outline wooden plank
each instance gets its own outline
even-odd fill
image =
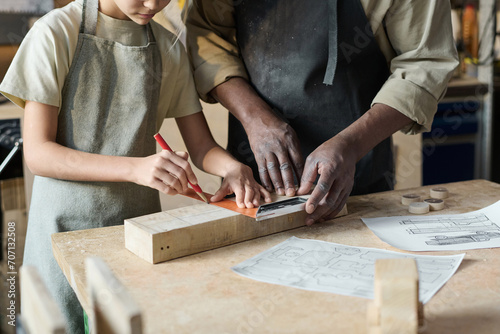
[[[125,220],[125,246],[136,255],[153,264],[233,244],[239,242],[287,230],[304,226],[305,219],[307,214],[303,211],[294,213],[257,222],[254,218],[229,210],[212,205],[200,204]],[[348,214],[345,206],[337,217]]]
[[[91,307],[90,322],[92,329],[91,333],[116,334],[138,334],[142,333],[142,319],[140,309],[121,283],[115,276],[103,260],[97,257],[87,257],[85,260],[85,266],[87,279],[88,291],[90,298]]]
[[[32,334],[60,334],[65,333],[65,324],[63,316],[44,283],[35,267],[29,266],[20,267],[22,299],[22,325]]]
[[[416,263],[414,259],[406,258],[408,259],[385,259],[377,260],[375,266],[374,298],[374,302],[369,304],[368,309],[368,332],[371,334],[415,334],[418,332],[419,320],[418,273]]]

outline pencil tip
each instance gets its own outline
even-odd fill
[[[202,193],[197,193],[208,205],[209,203],[209,202],[205,195]]]

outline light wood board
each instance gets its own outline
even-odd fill
[[[20,269],[22,297],[22,319],[24,328],[31,334],[65,334],[65,325],[64,318],[48,289],[43,282],[36,268],[31,266],[22,266]]]
[[[86,257],[85,262],[88,288],[91,304],[91,313],[89,314],[92,333],[111,334],[142,334],[142,317],[139,307],[122,284],[116,277],[102,259],[98,257]]]
[[[219,203],[214,203],[215,205],[200,204],[129,219],[125,219],[125,245],[127,249],[143,259],[153,264],[225,246],[239,242],[275,233],[304,226],[307,213],[303,211],[259,221],[254,218],[223,208],[229,205],[224,203],[222,207],[215,206]],[[337,217],[347,215],[347,208],[345,207]],[[233,204],[237,208],[235,202],[228,200],[224,200]],[[255,209],[243,209],[247,210],[257,210]]]
[[[417,334],[419,325],[419,280],[416,261],[410,257],[404,259],[380,259],[376,261],[375,266],[374,289],[374,302],[369,304],[368,313],[368,334]]]

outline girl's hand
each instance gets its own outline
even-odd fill
[[[234,161],[234,167],[231,166],[230,171],[224,178],[220,188],[210,200],[212,202],[216,202],[222,200],[227,195],[234,193],[236,198],[236,202],[239,208],[252,208],[260,206],[261,199],[262,197],[266,203],[271,201],[270,193],[254,180],[250,167]]]
[[[192,184],[197,184],[197,179],[188,161],[188,152],[172,152],[164,150],[156,154],[143,158],[138,159],[137,166],[133,169],[136,176],[136,183],[156,189],[163,193],[170,195],[174,195],[185,192],[188,188],[188,179]]]

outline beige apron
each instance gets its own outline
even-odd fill
[[[62,93],[62,101],[58,122],[57,142],[74,150],[106,155],[140,157],[154,154],[156,148],[153,136],[156,130],[156,117],[161,75],[161,58],[150,25],[146,26],[148,41],[147,46],[127,46],[95,36],[98,10],[98,0],[86,0],[83,5],[82,22],[76,50]],[[84,333],[83,313],[77,299],[52,254],[50,235],[57,232],[95,228],[123,224],[124,219],[160,211],[159,195],[156,190],[131,183],[91,182],[68,181],[43,177],[35,177],[28,226],[24,263],[36,266],[40,271],[53,296],[58,302],[67,319],[69,333]],[[70,167],[78,168],[81,162],[69,153],[66,162]]]

